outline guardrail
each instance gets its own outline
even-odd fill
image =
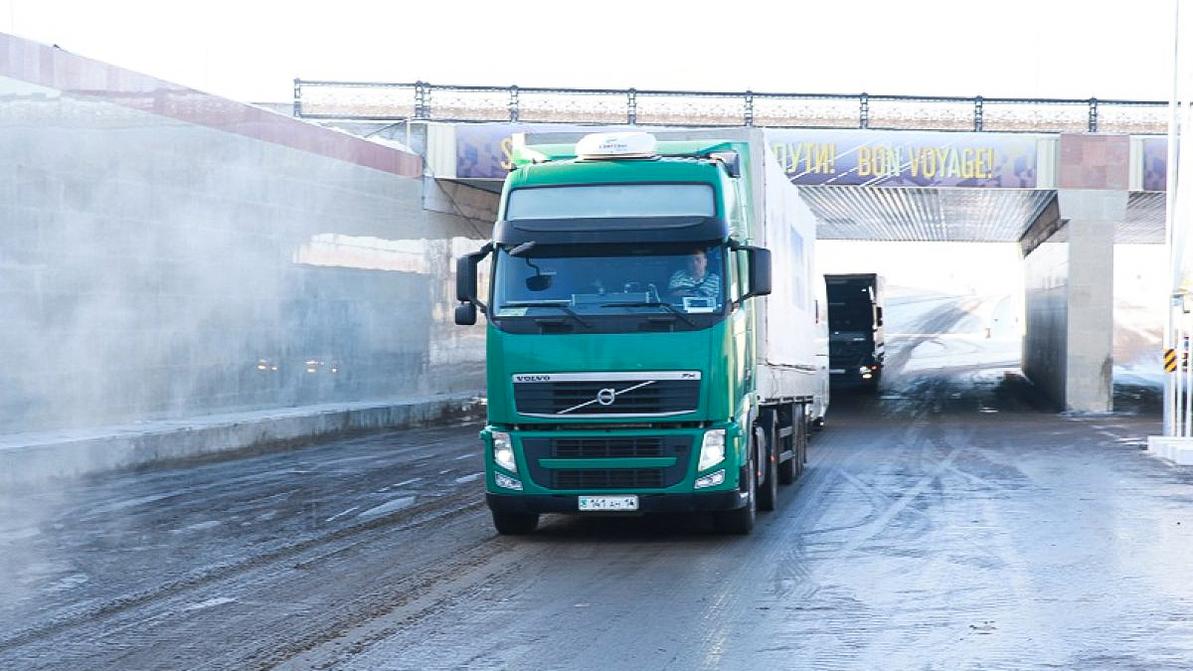
[[[1003,98],[850,94],[804,94],[744,91],[740,92],[437,85],[425,82],[403,83],[325,81],[294,79],[294,116],[311,119],[400,121],[409,119],[451,122],[506,122],[684,126],[739,126],[1017,132],[1093,132],[1131,134],[1167,134],[1168,102],[1157,101],[1083,99]]]

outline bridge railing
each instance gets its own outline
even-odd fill
[[[632,124],[670,126],[740,126],[1020,132],[1097,132],[1131,134],[1162,134],[1167,132],[1167,102],[1109,99],[1051,99],[845,94],[815,94],[621,89],[510,87],[371,82],[294,80],[294,113],[298,118],[394,121],[411,119],[453,122],[534,122],[592,124]]]

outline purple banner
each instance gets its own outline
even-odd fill
[[[1017,134],[844,130],[838,131],[789,129],[768,131],[767,135],[772,151],[793,183],[799,185],[831,185],[937,187],[941,186],[968,187],[1035,188],[1036,182],[1037,136]]]

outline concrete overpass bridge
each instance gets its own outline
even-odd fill
[[[455,194],[438,205],[444,207],[467,190],[496,192],[510,165],[513,133],[576,135],[598,129],[637,127],[664,133],[699,127],[764,126],[774,155],[820,220],[820,239],[884,241],[1018,242],[1024,263],[1026,329],[1021,364],[1033,381],[1069,410],[1099,412],[1111,410],[1114,244],[1165,242],[1166,103],[1144,101],[976,98],[590,89],[549,89],[296,81],[293,114],[369,134],[390,134],[416,145],[425,158],[427,175]]]

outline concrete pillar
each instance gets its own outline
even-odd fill
[[[1116,227],[1125,217],[1127,195],[1126,191],[1063,190],[1058,193],[1061,216],[1067,219],[1068,245],[1067,338],[1064,405],[1067,410],[1082,412],[1108,412],[1112,410],[1114,305],[1113,296],[1114,236]]]
[[[1067,411],[1106,413],[1112,410],[1113,338],[1113,274],[1115,230],[1126,214],[1127,191],[1064,188],[1058,192],[1056,219],[1052,222],[1041,221],[1032,226],[1025,238],[1033,241],[1025,250],[1026,330],[1023,347],[1023,366],[1026,376]]]

